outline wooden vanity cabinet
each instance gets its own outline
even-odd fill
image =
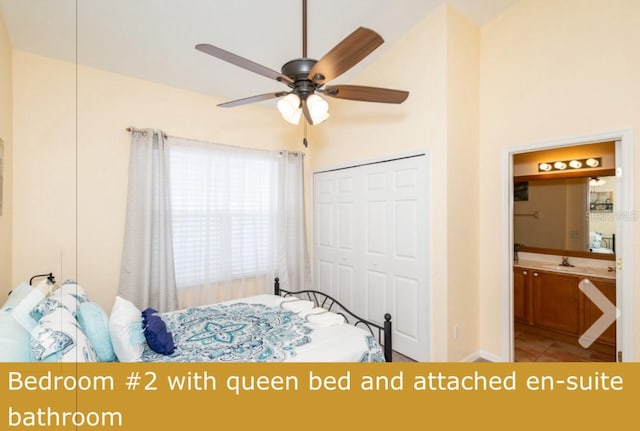
[[[539,327],[564,333],[575,336],[579,336],[580,327],[579,306],[579,299],[578,278],[574,276],[568,276],[564,274],[533,271],[532,276],[533,301],[532,305],[533,311],[533,324]]]
[[[514,267],[514,287],[513,298],[514,320],[522,326],[531,328],[538,332],[542,331],[548,335],[559,334],[563,340],[571,339],[577,342],[578,337],[584,333],[602,314],[601,310],[587,297],[580,291],[578,285],[584,276],[554,272],[550,272],[527,268]],[[588,277],[614,305],[616,301],[616,285],[615,280],[602,278]],[[614,322],[597,341],[597,343],[615,347],[616,339],[616,327]]]
[[[523,268],[514,267],[514,282],[513,301],[514,319],[516,321],[528,324],[533,324],[532,318],[531,307],[532,302],[531,295],[530,270]]]
[[[594,303],[581,292],[581,294],[583,301],[582,326],[585,332],[595,321],[597,321],[603,313]],[[616,284],[615,280],[589,277],[590,281],[614,304],[616,304]],[[614,323],[598,338],[598,342],[614,346],[616,345],[616,324]]]

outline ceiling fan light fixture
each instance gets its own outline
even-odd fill
[[[300,98],[296,94],[292,93],[282,98],[277,102],[277,107],[283,118],[288,122],[295,125],[299,124],[302,112],[300,106]]]
[[[314,125],[320,124],[324,121],[330,117],[328,111],[329,107],[328,102],[317,94],[312,94],[307,97],[306,102]]]

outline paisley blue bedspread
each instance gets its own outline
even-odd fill
[[[275,362],[284,361],[296,355],[296,348],[311,342],[310,335],[314,330],[304,325],[304,320],[292,312],[259,304],[233,303],[190,308],[162,314],[168,330],[172,332],[176,348],[174,353],[167,356],[156,353],[146,347],[142,361],[183,362]]]

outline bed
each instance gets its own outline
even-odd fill
[[[615,233],[610,237],[606,237],[600,232],[594,232],[590,232],[590,237],[589,250],[594,253],[609,254],[615,254],[615,248],[616,242]]]
[[[163,313],[150,309],[141,310],[129,301],[118,296],[109,315],[97,304],[91,301],[83,288],[71,280],[56,287],[52,274],[35,288],[23,283],[11,293],[0,315],[8,324],[0,324],[0,350],[11,351],[11,355],[0,355],[0,361],[18,362],[31,361],[58,362],[264,362],[392,362],[391,316],[387,314],[381,324],[360,318],[333,298],[319,291],[292,292],[281,289],[277,277],[274,281],[274,293],[249,297],[225,302]]]
[[[147,344],[140,360],[147,362],[381,362],[392,362],[391,317],[388,313],[382,325],[357,316],[333,298],[321,292],[311,290],[294,292],[281,289],[277,277],[274,282],[274,294],[260,295],[209,305],[160,314],[175,343],[175,350],[170,354],[156,352]]]

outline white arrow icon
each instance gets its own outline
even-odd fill
[[[620,315],[620,311],[590,280],[585,278],[579,284],[579,288],[603,313],[597,321],[593,323],[591,327],[581,335],[578,341],[583,348],[587,348],[604,333],[611,324],[615,322]]]

